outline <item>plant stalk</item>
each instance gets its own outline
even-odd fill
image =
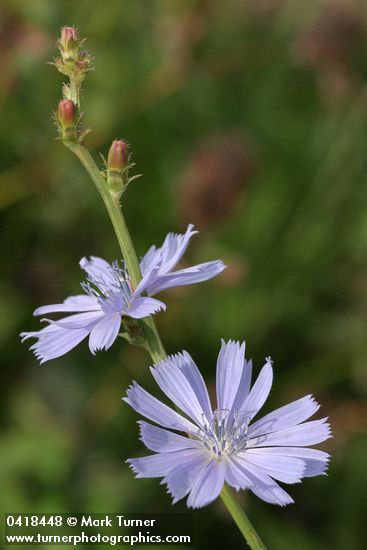
[[[246,541],[251,550],[266,550],[266,548],[247,516],[235,498],[231,489],[225,484],[224,485],[220,495],[223,502]]]

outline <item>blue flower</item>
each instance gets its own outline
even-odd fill
[[[222,271],[225,267],[221,261],[213,261],[173,272],[172,271],[182,256],[192,235],[196,233],[190,225],[184,235],[168,234],[161,248],[152,247],[141,261],[142,279],[137,288],[133,289],[126,269],[115,262],[112,265],[99,257],[83,258],[79,264],[87,274],[87,281],[81,284],[85,294],[69,297],[63,303],[40,307],[33,312],[35,316],[53,313],[66,313],[73,314],[56,321],[43,319],[48,323],[46,327],[38,331],[20,333],[23,341],[31,337],[38,339],[30,348],[42,363],[66,354],[89,335],[89,349],[94,355],[96,351],[110,348],[117,337],[120,329],[122,315],[138,319],[154,314],[166,307],[164,303],[150,296],[164,289],[203,281],[213,277]]]
[[[223,342],[218,358],[216,383],[217,407],[213,412],[204,381],[195,363],[186,351],[170,357],[151,368],[151,372],[160,388],[183,414],[177,412],[148,393],[135,382],[130,387],[124,400],[135,410],[161,427],[140,420],[141,439],[148,449],[157,454],[128,460],[137,478],[154,477],[163,478],[162,483],[166,484],[174,503],[188,495],[187,506],[195,508],[207,505],[219,495],[225,482],[237,490],[248,489],[265,501],[283,506],[293,502],[292,498],[281,488],[277,481],[290,484],[300,482],[302,478],[320,475],[326,472],[329,456],[326,452],[306,447],[322,442],[331,436],[330,428],[326,418],[304,422],[318,410],[319,406],[310,394],[280,408],[252,423],[254,418],[265,402],[272,386],[273,370],[269,357],[251,389],[252,363],[244,359],[245,343]]]
[[[94,355],[97,350],[108,349],[116,339],[120,329],[122,316],[127,316],[138,319],[151,315],[166,307],[164,303],[154,298],[140,295],[153,273],[147,273],[135,290],[132,290],[129,278],[125,270],[115,263],[111,265],[101,258],[91,257],[90,260],[84,258],[80,261],[80,265],[87,274],[87,281],[81,285],[86,294],[69,297],[63,303],[40,307],[34,311],[34,315],[65,312],[74,314],[56,321],[42,319],[49,324],[44,328],[38,331],[21,333],[22,341],[31,338],[37,338],[37,342],[30,347],[41,363],[62,356],[78,345],[85,338],[89,335],[89,349]]]

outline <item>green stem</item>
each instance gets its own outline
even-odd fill
[[[78,142],[70,141],[64,141],[64,143],[79,159],[90,176],[103,200],[114,228],[126,265],[133,286],[136,288],[141,280],[141,273],[139,264],[131,238],[117,196],[111,192],[106,183],[106,182],[91,155],[84,145]],[[142,320],[148,350],[154,362],[158,362],[167,356],[156,327],[154,320],[150,317],[147,317]]]
[[[247,516],[234,497],[230,488],[225,484],[220,495],[222,500],[245,539],[252,550],[266,550],[266,548]]]
[[[78,65],[74,64],[74,68],[72,73],[69,75],[70,83],[69,89],[70,89],[70,99],[74,102],[78,109],[80,109],[80,102],[81,84],[80,77],[78,81],[78,76],[81,77],[78,74],[77,66]]]

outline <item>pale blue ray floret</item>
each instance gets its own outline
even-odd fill
[[[330,427],[326,418],[304,422],[320,408],[310,394],[276,410],[256,421],[251,422],[265,402],[272,386],[273,372],[271,361],[269,357],[251,389],[252,363],[245,359],[245,343],[223,342],[218,358],[216,382],[217,408],[213,411],[206,386],[199,370],[187,351],[171,356],[152,367],[151,371],[159,387],[182,413],[177,412],[151,395],[135,382],[130,386],[124,399],[132,408],[161,427],[139,420],[141,439],[146,447],[157,454],[128,460],[136,476],[141,478],[160,477],[173,498],[173,504],[188,495],[187,506],[195,508],[205,506],[218,497],[225,482],[237,490],[248,489],[265,501],[283,506],[294,502],[276,481],[292,484],[300,482],[302,478],[325,474],[330,456],[326,452],[306,447],[322,442],[331,436]]]
[[[30,348],[41,363],[62,356],[78,345],[82,340],[89,336],[89,348],[94,355],[96,351],[110,348],[119,334],[122,316],[126,316],[138,319],[152,315],[165,308],[165,304],[151,296],[163,290],[178,286],[193,284],[207,280],[219,274],[225,267],[222,261],[218,260],[204,263],[176,271],[173,270],[183,255],[192,236],[197,233],[190,224],[185,234],[168,234],[160,248],[151,247],[140,263],[142,279],[137,288],[133,288],[125,266],[115,262],[111,264],[99,257],[83,258],[80,262],[80,266],[87,274],[87,279],[82,285],[85,294],[68,297],[63,303],[40,307],[33,312],[35,316],[53,313],[65,313],[72,314],[59,320],[42,319],[48,323],[46,327],[38,331],[21,333],[22,341],[32,337],[38,339]]]

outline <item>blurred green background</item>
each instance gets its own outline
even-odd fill
[[[147,370],[148,355],[119,341],[109,352],[91,356],[85,342],[66,356],[40,367],[17,335],[24,330],[36,330],[40,325],[31,313],[37,306],[56,302],[78,292],[82,274],[77,264],[82,255],[99,255],[113,261],[120,253],[100,199],[77,160],[56,139],[50,116],[61,97],[62,76],[47,63],[56,53],[53,47],[62,25],[77,25],[94,57],[95,70],[87,79],[83,100],[86,125],[94,130],[86,141],[95,154],[106,153],[112,138],[127,138],[142,178],[133,184],[124,198],[126,216],[140,256],[153,243],[160,244],[167,231],[183,232],[190,221],[200,230],[184,259],[187,264],[222,258],[230,267],[212,282],[165,293],[168,310],[157,318],[162,337],[169,353],[187,348],[197,361],[212,389],[220,338],[245,339],[257,373],[267,355],[274,359],[275,383],[265,411],[312,392],[323,405],[322,414],[330,416],[334,437],[321,447],[333,454],[328,477],[313,478],[288,489],[297,504],[282,509],[266,504],[245,491],[238,497],[271,550],[365,549],[366,492],[367,292],[367,15],[364,1],[205,0],[99,1],[2,0],[0,10],[0,136],[1,280],[0,341],[2,362],[0,459],[1,509],[5,511],[50,512],[157,512],[186,511],[184,502],[172,507],[164,488],[155,480],[136,480],[123,460],[146,452],[138,439],[137,416],[120,399],[132,378],[156,392]],[[220,501],[195,513],[195,548],[242,547],[242,541]]]

